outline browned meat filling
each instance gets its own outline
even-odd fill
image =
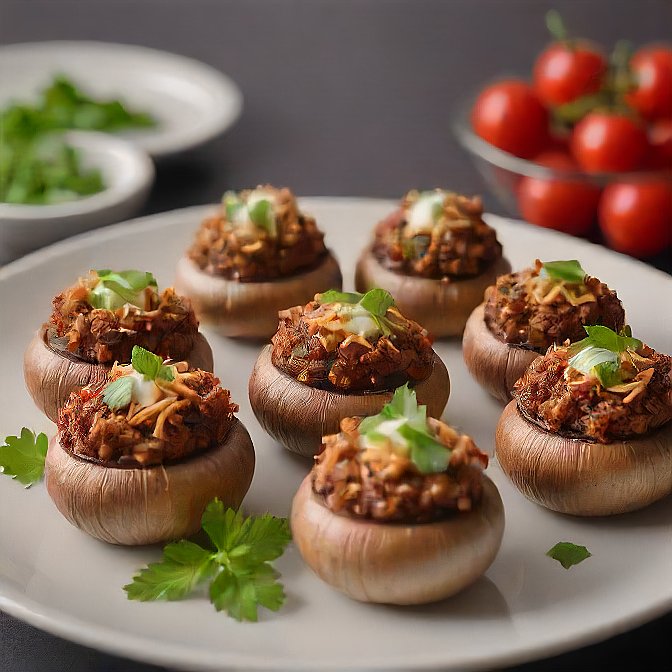
[[[400,208],[377,225],[372,251],[379,263],[388,269],[402,274],[447,281],[478,275],[502,256],[502,246],[497,240],[495,231],[482,220],[483,208],[480,197],[470,198],[449,192],[436,191],[420,194],[416,191],[409,192],[403,200]],[[423,199],[438,198],[438,203],[433,210],[418,202]]]
[[[198,333],[198,323],[189,300],[176,294],[173,288],[167,288],[160,295],[155,292],[146,291],[144,310],[128,303],[115,311],[95,308],[88,302],[89,292],[94,279],[83,279],[54,298],[52,315],[47,325],[47,337],[53,346],[58,346],[57,338],[68,339],[64,347],[71,353],[89,362],[96,363],[130,362],[133,346],[138,345],[164,358],[183,359],[191,352]]]
[[[604,325],[617,332],[625,325],[625,312],[615,292],[596,278],[587,275],[582,285],[567,284],[540,277],[542,264],[538,259],[534,268],[500,276],[495,285],[487,288],[484,318],[489,330],[501,341],[544,352],[550,345],[562,343],[568,339],[572,341],[580,340],[585,334],[584,325]]]
[[[329,509],[336,513],[343,512],[355,517],[390,522],[420,523],[439,519],[460,511],[468,511],[481,500],[482,492],[482,470],[488,465],[488,457],[478,449],[470,437],[459,434],[449,426],[434,419],[429,419],[429,426],[438,440],[452,450],[448,468],[444,472],[422,475],[408,457],[392,451],[361,448],[358,428],[361,418],[345,418],[341,423],[341,432],[324,438],[325,449],[316,459],[312,477],[313,491]]]
[[[514,387],[514,396],[523,415],[548,431],[567,436],[592,440],[603,443],[644,434],[664,424],[672,418],[672,396],[670,376],[672,357],[658,353],[644,345],[633,355],[623,355],[628,361],[623,365],[630,370],[631,382],[605,389],[594,376],[583,374],[568,366],[569,353],[566,347],[550,349],[544,357],[537,358]]]
[[[225,207],[221,213],[206,219],[197,232],[195,241],[187,253],[190,258],[201,270],[212,275],[243,282],[265,281],[290,276],[317,266],[328,253],[323,240],[324,234],[318,230],[315,219],[299,212],[295,197],[288,188],[276,189],[266,186],[253,191],[268,195],[273,200],[272,211],[265,223],[269,226],[258,226],[245,216],[247,202],[253,192],[245,191],[240,194],[240,202],[244,205],[236,210],[243,215],[227,214]]]
[[[221,444],[225,439],[233,423],[238,406],[230,401],[229,391],[221,388],[218,379],[211,373],[199,370],[179,373],[175,381],[162,383],[168,395],[150,406],[144,407],[134,402],[124,408],[112,411],[103,400],[103,386],[73,392],[60,414],[58,424],[61,445],[72,454],[108,464],[134,467],[161,464],[181,459]]]
[[[426,331],[416,323],[403,317],[395,307],[389,308],[386,317],[394,328],[390,334],[365,337],[343,328],[333,304],[320,305],[316,300],[303,307],[297,306],[279,313],[280,323],[272,342],[271,358],[274,365],[297,380],[311,386],[343,392],[391,390],[407,382],[419,382],[432,373],[434,354]]]

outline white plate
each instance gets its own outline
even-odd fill
[[[130,139],[156,158],[173,155],[195,147],[219,135],[236,121],[242,109],[242,96],[236,84],[228,77],[206,64],[178,55],[133,45],[80,41],[57,41],[16,44],[0,47],[0,108],[9,102],[31,100],[58,74],[64,74],[93,97],[120,98],[135,109],[150,112],[158,119],[159,125],[153,128],[124,131],[121,135]]]
[[[304,566],[293,547],[277,562],[289,597],[280,613],[264,612],[258,624],[240,624],[215,611],[204,596],[173,603],[128,602],[121,588],[140,566],[161,556],[157,548],[115,548],[94,540],[69,525],[56,511],[41,484],[27,491],[8,478],[0,478],[0,608],[40,628],[92,647],[159,664],[196,669],[246,668],[321,669],[399,669],[440,667],[451,670],[486,668],[549,655],[608,637],[671,609],[672,497],[637,513],[609,519],[581,520],[554,514],[528,502],[511,487],[495,463],[488,470],[502,493],[508,521],[501,551],[485,577],[454,599],[425,607],[397,608],[355,603],[321,582]],[[22,425],[49,432],[54,428],[35,409],[23,388],[20,354],[37,326],[48,316],[52,296],[90,267],[135,267],[153,271],[163,285],[172,281],[176,262],[208,208],[197,207],[149,217],[69,240],[38,252],[0,271],[0,310],[6,323],[0,357],[3,380],[0,396],[0,435],[17,432]],[[514,267],[522,267],[536,258],[580,258],[585,268],[618,289],[636,334],[660,350],[672,351],[672,306],[660,299],[672,295],[672,278],[640,263],[573,238],[491,216]],[[240,416],[253,436],[258,462],[252,487],[243,506],[248,511],[287,515],[293,492],[309,467],[271,441],[255,422],[247,398],[247,378],[259,347],[207,334],[215,352],[216,372],[241,406]],[[352,278],[356,252],[364,245],[372,225],[393,207],[391,202],[348,199],[304,199],[303,206],[315,215],[342,263],[345,278]],[[435,347],[448,366],[453,383],[445,418],[472,434],[484,450],[493,451],[493,432],[500,407],[470,379],[462,362],[459,342],[441,342]],[[544,553],[559,540],[586,545],[594,556],[567,571]]]

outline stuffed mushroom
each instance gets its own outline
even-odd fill
[[[403,199],[400,208],[377,225],[373,243],[361,255],[356,268],[356,287],[362,293],[374,287],[383,287],[392,294],[400,310],[423,325],[434,337],[461,336],[470,313],[482,300],[483,292],[498,276],[511,270],[510,264],[502,256],[502,247],[497,239],[495,230],[482,221],[483,207],[479,197],[470,198],[440,189],[425,192],[411,191]]]
[[[426,330],[401,314],[388,292],[374,288],[365,294],[339,292],[332,290],[316,295],[314,301],[279,312],[280,322],[271,344],[263,349],[256,363],[249,382],[250,403],[263,429],[290,450],[311,458],[320,448],[322,435],[337,432],[341,417],[376,413],[390,400],[394,389],[407,381],[413,386],[421,402],[427,404],[431,415],[440,417],[449,396],[450,383],[446,367],[434,351]]]
[[[356,600],[396,604],[417,604],[439,600],[458,592],[479,578],[492,563],[500,546],[504,527],[504,509],[496,486],[482,473],[489,461],[469,437],[438,420],[427,417],[425,407],[418,404],[414,393],[405,386],[397,390],[392,401],[375,417],[342,419],[339,433],[324,437],[324,449],[310,474],[303,481],[292,503],[291,526],[294,540],[304,560],[320,578]]]
[[[316,293],[332,287],[341,287],[342,279],[338,263],[327,248],[314,218],[301,212],[291,191],[285,188],[279,189],[267,185],[238,193],[228,192],[224,195],[221,211],[203,222],[192,245],[178,264],[176,282],[178,289],[190,298],[201,321],[218,329],[223,335],[235,337],[269,338],[277,327],[277,312],[285,306],[306,302]]]
[[[47,490],[59,510],[71,523],[94,537],[114,544],[133,545],[148,544],[187,536],[198,531],[204,507],[215,497],[234,508],[239,506],[251,483],[255,460],[253,447],[246,429],[234,415],[238,408],[213,374],[202,370],[190,370],[186,362],[169,363],[137,346],[133,349],[131,365],[113,367],[107,383],[93,385],[73,392],[59,415],[58,434],[50,443],[46,457],[45,474]]]
[[[638,509],[672,493],[672,358],[657,352],[636,339],[601,326],[585,327],[588,336],[579,342],[550,347],[546,355],[535,360],[514,387],[514,398],[504,410],[496,430],[496,455],[501,466],[517,488],[529,499],[555,511],[582,516],[611,515]]]
[[[567,340],[579,340],[584,334],[584,325],[603,325],[617,331],[625,326],[625,312],[615,292],[598,279],[587,274],[576,260],[542,262],[537,259],[533,267],[501,276],[485,292],[485,302],[474,310],[468,321],[463,338],[463,356],[468,369],[477,382],[491,394],[502,401],[509,401],[514,383],[523,375],[529,364],[554,344],[560,344]]]
[[[187,361],[192,367],[213,371],[212,349],[198,329],[199,324],[189,301],[170,287],[160,292],[155,279],[151,273],[134,270],[116,271],[106,269],[91,272],[55,297],[50,318],[36,334],[24,354],[24,377],[29,393],[40,410],[55,422],[59,411],[72,391],[93,383],[104,381],[115,361],[129,362],[133,346],[140,346],[164,358]]]

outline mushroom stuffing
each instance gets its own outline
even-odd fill
[[[129,362],[134,346],[140,346],[164,358],[187,361],[193,368],[213,370],[212,349],[198,329],[199,325],[189,300],[179,295],[170,287],[159,292],[156,280],[151,273],[134,270],[116,271],[106,269],[93,271],[53,299],[53,311],[48,321],[33,338],[24,355],[24,376],[28,390],[36,404],[51,420],[56,421],[59,410],[73,391],[87,385],[104,381],[115,361]]]
[[[185,362],[169,363],[137,346],[133,348],[131,365],[113,367],[107,383],[93,385],[72,393],[58,420],[59,435],[50,443],[45,468],[47,489],[57,507],[70,522],[95,537],[117,544],[147,544],[185,536],[198,530],[202,513],[207,503],[215,497],[233,507],[239,506],[250,484],[254,468],[254,451],[247,431],[233,414],[239,409],[212,373],[190,369]]]
[[[489,461],[469,437],[428,416],[426,406],[418,405],[415,393],[406,386],[396,390],[393,398],[377,416],[343,418],[338,434],[324,436],[324,450],[315,459],[315,466],[299,488],[292,505],[291,523],[294,540],[305,561],[321,578],[349,596],[362,601],[401,604],[417,604],[442,599],[466,587],[486,571],[499,549],[504,529],[504,510],[496,486],[482,473]]]
[[[657,352],[626,333],[619,334],[603,326],[586,327],[587,337],[573,344],[551,347],[545,356],[536,359],[514,387],[514,398],[504,410],[496,431],[496,453],[503,470],[526,497],[553,510],[578,515],[609,515],[638,509],[672,493],[672,358]]]
[[[484,303],[475,309],[469,318],[463,337],[463,357],[469,371],[479,384],[491,394],[502,401],[509,401],[514,384],[532,362],[552,345],[582,338],[584,325],[603,325],[618,331],[625,326],[625,312],[615,292],[598,279],[587,274],[576,260],[542,262],[536,259],[535,266],[521,271],[500,276],[494,284],[486,290]]]
[[[315,219],[299,210],[295,197],[288,188],[278,189],[267,185],[238,193],[228,192],[224,195],[220,212],[206,219],[197,232],[193,244],[178,264],[175,286],[192,300],[197,314],[204,323],[211,325],[227,336],[266,338],[272,335],[277,325],[277,312],[286,306],[307,301],[316,293],[332,287],[341,287],[342,279],[338,263],[325,246],[323,233],[319,231]]]
[[[497,239],[495,230],[482,219],[483,207],[479,197],[471,198],[440,189],[422,192],[414,190],[407,193],[398,209],[378,224],[372,244],[361,254],[356,271],[356,288],[363,292],[375,287],[383,287],[393,295],[399,309],[411,318],[418,321],[435,337],[461,335],[470,313],[482,300],[484,290],[501,274],[510,271],[510,264],[502,256],[502,247]]]
[[[449,378],[445,366],[433,350],[426,330],[400,313],[389,293],[380,289],[373,289],[365,294],[340,292],[332,290],[316,295],[315,301],[280,312],[280,324],[270,346],[266,346],[257,360],[249,382],[250,402],[257,418],[267,432],[292,451],[311,457],[320,449],[322,435],[337,431],[341,417],[349,415],[366,415],[378,412],[391,397],[393,389],[406,382],[411,383],[422,401],[428,404],[431,414],[440,416],[449,397]]]

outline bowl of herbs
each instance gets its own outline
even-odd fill
[[[81,91],[67,77],[58,76],[42,91],[36,103],[12,102],[0,111],[0,258],[1,264],[37,248],[78,233],[128,218],[137,212],[145,202],[154,178],[154,166],[148,155],[138,147],[112,133],[125,129],[151,126],[156,121],[146,112],[130,110],[118,99],[95,100]]]

